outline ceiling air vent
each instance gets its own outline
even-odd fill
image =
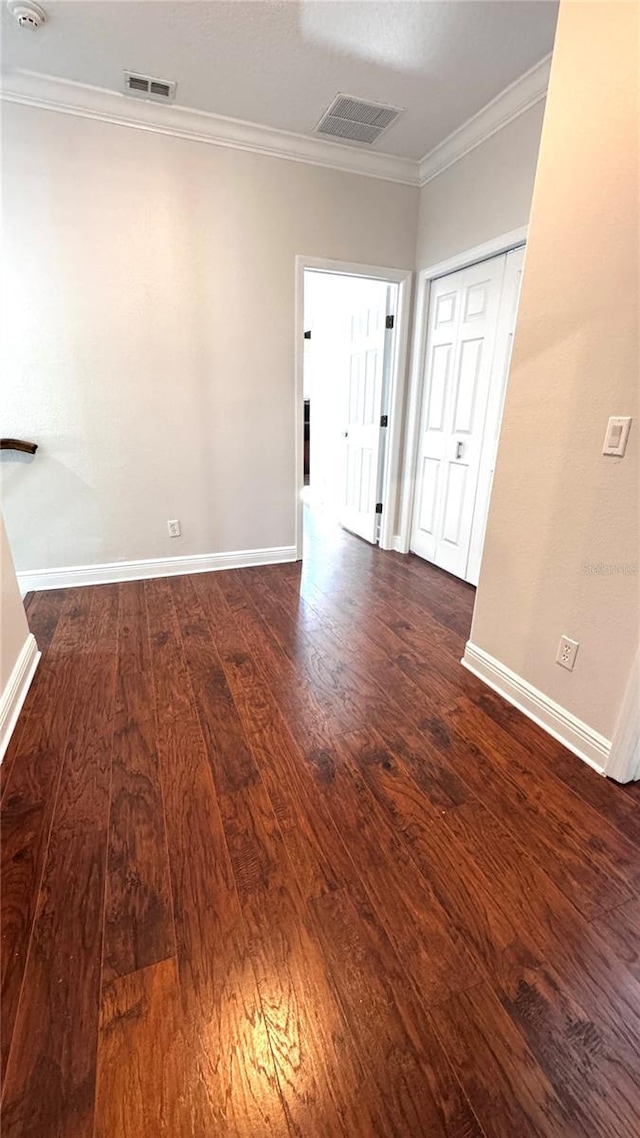
[[[316,133],[348,140],[370,144],[376,141],[384,131],[388,129],[401,113],[402,109],[382,104],[369,102],[352,96],[338,94],[321,119],[316,128]]]
[[[140,98],[163,102],[171,102],[175,99],[176,83],[124,71],[124,85],[126,93]]]

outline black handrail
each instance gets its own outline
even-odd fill
[[[0,438],[0,450],[14,450],[30,454],[34,454],[38,448],[38,444],[14,438]]]

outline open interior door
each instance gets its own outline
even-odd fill
[[[379,516],[376,510],[379,480],[381,434],[381,419],[384,390],[384,361],[386,322],[386,291],[381,285],[378,290],[379,299],[370,298],[372,302],[350,314],[348,337],[348,372],[345,417],[340,521],[343,526],[371,543],[376,542]]]

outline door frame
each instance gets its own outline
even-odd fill
[[[426,351],[431,284],[436,279],[483,261],[498,256],[526,243],[528,234],[528,224],[496,237],[419,271],[407,399],[404,457],[401,479],[401,489],[398,514],[399,518],[398,530],[393,547],[400,553],[407,554],[410,548],[411,528],[414,504],[420,417],[422,404],[424,370]]]
[[[621,783],[640,780],[640,649],[633,660],[624,698],[620,709],[609,752],[604,768],[605,775]]]
[[[381,518],[379,545],[383,550],[396,548],[394,535],[397,492],[401,471],[401,451],[403,427],[402,414],[406,383],[413,277],[413,271],[319,258],[300,254],[295,256],[295,348],[294,371],[295,397],[295,540],[296,560],[301,560],[303,555],[303,502],[302,493],[304,485],[303,456],[304,414],[303,398],[304,340],[304,270],[313,270],[335,275],[360,277],[377,280],[398,286],[397,309],[395,315],[392,362],[389,372],[388,407],[389,424],[384,457],[382,480],[382,500],[385,505]]]

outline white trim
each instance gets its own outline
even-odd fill
[[[20,652],[7,683],[0,697],[0,763],[3,758],[16,725],[39,661],[41,657],[34,635],[30,633],[27,637]]]
[[[413,271],[332,260],[297,254],[295,259],[294,376],[295,402],[295,499],[296,503],[295,534],[296,560],[303,559],[303,504],[302,491],[304,487],[303,454],[304,410],[303,400],[304,390],[303,370],[304,364],[304,270],[313,270],[339,275],[351,275],[398,285],[396,320],[394,331],[394,354],[391,371],[388,406],[389,422],[389,434],[383,474],[383,502],[395,503],[401,464],[402,410],[406,381],[409,327],[410,323]],[[379,544],[382,549],[395,549],[394,510],[389,508],[382,516]]]
[[[418,186],[418,164],[413,160],[351,145],[291,132],[173,104],[169,106],[128,97],[122,93],[23,70],[15,70],[3,76],[0,97],[6,101],[189,140],[272,156],[414,186]]]
[[[468,641],[465,648],[462,665],[522,712],[599,773],[604,774],[611,748],[610,741],[482,649]]]
[[[640,779],[640,652],[638,652],[634,661],[612,741],[610,754],[605,769],[606,775],[622,783]]]
[[[0,98],[10,102],[204,143],[253,152],[414,186],[423,186],[546,96],[551,60],[550,54],[520,77],[418,161],[349,144],[283,130],[173,104],[169,106],[127,97],[124,93],[24,70],[13,70],[3,76]]]
[[[396,507],[402,467],[403,410],[406,385],[413,282],[413,273],[409,272],[398,283],[397,306],[395,316],[395,328],[388,397],[388,430],[382,481],[381,500],[384,504],[379,535],[379,547],[384,550],[395,550]]]
[[[410,374],[407,396],[405,443],[398,519],[397,552],[409,553],[416,470],[420,412],[421,408],[431,281],[508,251],[527,242],[528,226],[522,226],[421,270],[418,275],[417,296],[415,308],[415,323],[411,353]]]
[[[528,225],[524,225],[458,253],[442,261],[433,264],[421,270],[419,274],[430,280],[438,278],[494,257],[526,243],[528,232]]]
[[[551,65],[551,53],[526,72],[422,158],[418,164],[419,184],[423,186],[496,133],[538,102],[546,97]]]
[[[181,557],[135,560],[80,566],[18,572],[17,576],[20,587],[26,591],[35,591],[101,584],[186,574],[207,572],[295,561],[295,546],[286,546],[208,554],[189,555]]]

